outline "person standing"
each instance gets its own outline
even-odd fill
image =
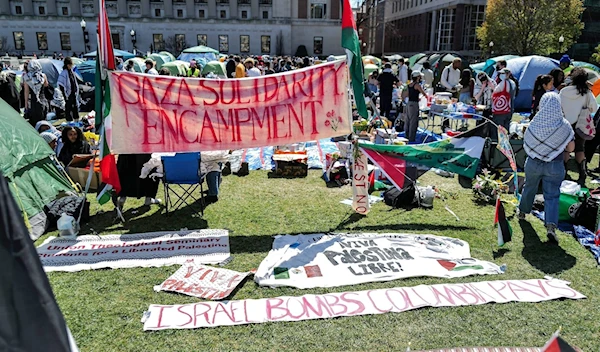
[[[158,71],[154,68],[155,65],[153,60],[149,59],[146,59],[145,63],[146,67],[146,69],[144,72],[144,73],[152,75],[158,75]]]
[[[423,73],[424,77],[423,76],[424,83],[426,88],[429,88],[433,86],[434,76],[434,74],[432,70],[431,71],[431,66],[429,62],[428,62],[423,63],[423,64],[421,72]]]
[[[569,76],[569,75],[575,67],[571,65],[571,60],[569,56],[570,55],[564,54],[559,61],[560,68],[563,72],[565,76]]]
[[[411,142],[416,142],[416,135],[418,127],[420,110],[419,109],[419,98],[420,94],[426,95],[421,85],[422,79],[423,78],[421,73],[417,71],[414,71],[411,76],[413,81],[408,85],[408,94],[407,117],[405,127],[406,138]]]
[[[512,98],[514,89],[514,83],[509,79],[507,70],[505,69],[500,71],[498,76],[500,81],[494,90],[492,97],[492,105],[493,121],[496,125],[505,127],[504,128],[508,131],[510,127],[510,123],[512,118]],[[494,140],[498,140],[497,129],[495,125],[490,127],[490,137]]]
[[[586,119],[590,114],[594,114],[598,109],[598,105],[587,83],[587,73],[583,68],[577,67],[571,71],[572,84],[564,88],[560,92],[560,98],[562,109],[565,117],[575,131],[578,119]],[[585,152],[585,141],[577,132],[575,135],[575,159],[578,165],[579,178],[577,182],[584,187],[587,171]],[[570,153],[565,153],[565,163],[570,159]]]
[[[236,56],[235,59],[236,65],[235,74],[235,78],[242,78],[246,77],[246,74],[244,64],[241,63],[241,58],[238,56]]]
[[[31,60],[27,66],[27,73],[24,74],[24,102],[26,111],[25,116],[29,119],[29,123],[34,127],[38,121],[46,120],[46,116],[49,108],[49,104],[45,96],[44,90],[49,84],[46,76],[42,71],[42,67],[38,60]]]
[[[200,70],[195,60],[191,60],[190,63],[190,67],[187,71],[187,77],[198,78],[200,75]]]
[[[390,63],[386,63],[383,72],[378,76],[379,88],[380,112],[381,116],[389,117],[391,112],[392,104],[392,96],[394,89],[394,85],[398,83],[397,76],[393,75],[391,65]]]
[[[565,172],[565,167],[563,161],[563,152],[572,152],[575,143],[573,141],[574,133],[569,122],[565,118],[562,112],[560,97],[555,93],[550,92],[543,95],[540,102],[538,114],[528,127],[524,136],[524,146],[527,156],[525,164],[525,184],[519,206],[518,216],[519,220],[525,220],[527,214],[531,212],[533,204],[540,182],[542,182],[544,200],[545,222],[548,239],[552,242],[558,244],[556,229],[558,224],[560,188]]]
[[[532,120],[535,116],[539,107],[539,103],[543,95],[548,92],[553,91],[554,88],[553,83],[553,77],[550,75],[538,75],[534,84],[532,95],[532,110],[530,118]]]
[[[250,58],[249,58],[245,60],[246,76],[249,77],[257,77],[261,76],[261,73],[259,69],[255,67],[255,63],[254,59]]]
[[[404,84],[408,82],[408,68],[405,64],[404,59],[400,59],[398,62],[398,79],[401,84]]]
[[[553,77],[553,84],[554,88],[553,91],[557,93],[559,93],[565,86],[565,75],[563,71],[559,68],[556,68],[551,70],[549,74]]]
[[[461,77],[461,70],[462,62],[460,58],[457,58],[453,60],[452,64],[446,66],[442,72],[440,80],[441,85],[447,92],[451,92],[455,98],[458,98],[458,92],[462,87],[459,86]]]
[[[227,78],[230,79],[235,77],[236,67],[236,63],[233,56],[231,55],[230,55],[226,65],[226,70]]]
[[[74,66],[71,57],[66,57],[64,61],[64,67],[58,78],[58,86],[65,99],[65,115],[67,121],[79,121],[79,104],[80,100],[79,93],[79,87],[73,71]]]
[[[16,74],[12,71],[5,70],[5,71],[0,72],[0,98],[7,102],[13,109],[20,113],[20,96],[19,92],[17,88],[16,79]]]
[[[472,74],[470,69],[463,70],[460,82],[461,88],[459,97],[459,101],[465,104],[470,104],[472,103],[474,87],[475,83],[474,79],[472,78]]]

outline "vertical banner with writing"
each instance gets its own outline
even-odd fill
[[[286,144],[351,134],[351,116],[348,105],[348,70],[343,60],[291,72],[254,78],[232,79],[203,79],[156,76],[119,71],[110,73],[112,127],[111,148],[117,154],[227,150]]]
[[[354,157],[352,165],[352,174],[353,200],[352,207],[355,212],[362,215],[367,215],[370,210],[370,205],[368,199],[369,196],[368,191],[369,187],[368,176],[368,162],[367,157],[355,144],[354,151]]]

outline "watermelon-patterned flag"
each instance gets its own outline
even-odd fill
[[[103,205],[109,198],[107,196],[113,188],[118,195],[121,189],[120,181],[117,170],[115,157],[110,151],[107,136],[107,131],[110,131],[111,120],[110,115],[110,91],[105,70],[112,70],[116,69],[110,29],[104,0],[99,0],[98,35],[98,45],[96,67],[97,71],[95,85],[95,110],[96,114],[95,123],[96,130],[100,133],[100,166],[102,177],[102,182],[107,185],[99,194],[98,201]]]
[[[358,112],[363,118],[368,118],[368,114],[364,97],[364,79],[360,44],[354,16],[350,2],[350,0],[342,0],[342,46],[346,51],[354,95]]]
[[[560,330],[554,333],[552,337],[541,350],[543,352],[576,352],[577,350],[571,346],[563,339],[559,335]]]

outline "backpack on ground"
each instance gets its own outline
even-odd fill
[[[416,190],[413,182],[409,182],[404,188],[400,189],[396,188],[392,188],[388,190],[384,193],[384,201],[386,205],[396,208],[407,207],[412,206],[415,202],[415,198]]]

